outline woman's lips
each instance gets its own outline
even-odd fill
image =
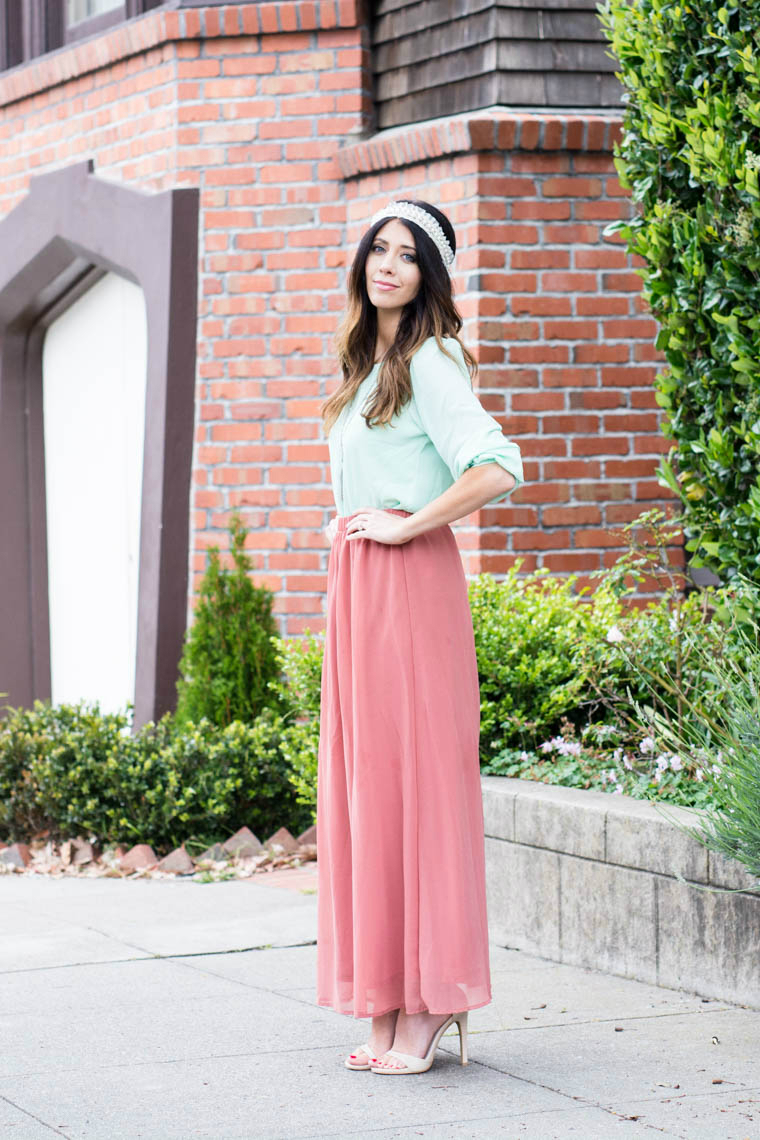
[[[399,287],[388,283],[375,281],[374,284],[379,288],[385,290],[389,290],[394,289]]]

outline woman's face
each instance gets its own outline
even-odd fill
[[[401,308],[416,297],[421,283],[421,273],[417,260],[415,240],[409,229],[397,219],[389,219],[377,233],[365,263],[365,281],[369,300],[379,309],[394,309]]]

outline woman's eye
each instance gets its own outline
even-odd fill
[[[377,251],[384,252],[384,247],[380,245],[374,245],[372,248],[372,252]],[[410,258],[413,263],[417,260],[414,254],[407,253],[402,256]]]

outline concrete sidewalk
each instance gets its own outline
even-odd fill
[[[569,967],[492,945],[493,1003],[470,1013],[470,1065],[458,1065],[458,1037],[447,1035],[428,1073],[396,1079],[345,1069],[342,1059],[368,1037],[369,1024],[315,1005],[316,903],[313,878],[302,873],[215,883],[3,876],[0,880],[0,1135],[3,1140],[45,1140],[53,1136],[92,1140],[305,1140],[309,1138],[497,1138],[541,1140],[678,1137],[688,1140],[746,1140],[760,1136],[760,1014],[723,1003]]]

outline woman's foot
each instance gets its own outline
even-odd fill
[[[451,1015],[432,1014],[426,1011],[410,1015],[403,1010],[398,1013],[395,1034],[391,1047],[396,1051],[419,1057],[425,1056],[436,1031]],[[404,1068],[404,1062],[394,1057],[377,1053],[378,1061],[374,1067],[383,1067]]]
[[[372,1057],[368,1058],[362,1046],[351,1056],[352,1061],[364,1062],[370,1060],[374,1057],[379,1057],[393,1045],[396,1023],[400,1010],[394,1010],[385,1014],[372,1018],[372,1029],[367,1042],[373,1050]]]

